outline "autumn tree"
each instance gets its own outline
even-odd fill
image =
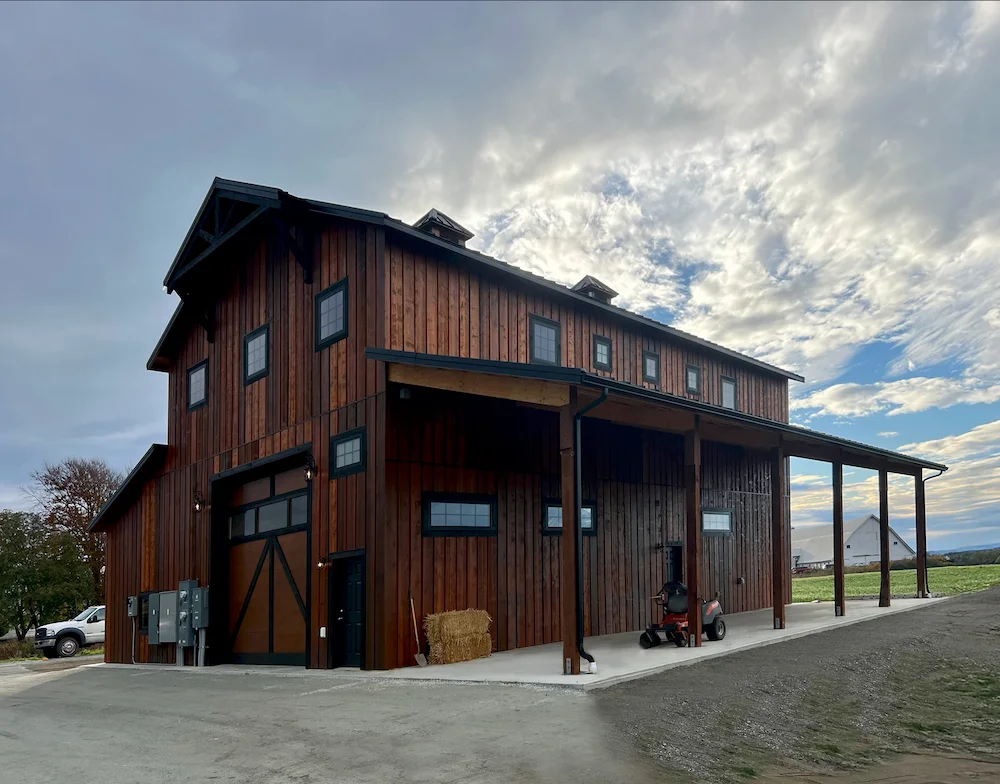
[[[109,467],[103,460],[72,458],[57,464],[45,464],[43,469],[32,474],[33,485],[27,490],[36,502],[43,522],[51,531],[67,533],[71,536],[91,573],[95,600],[104,601],[105,536],[89,532],[89,525],[124,479],[124,474]]]

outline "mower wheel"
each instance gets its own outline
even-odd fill
[[[680,648],[686,647],[688,643],[687,641],[687,637],[684,633],[680,632],[675,632],[673,640],[676,646]]]
[[[725,623],[722,617],[717,617],[715,621],[705,629],[709,640],[714,641],[720,641],[724,639],[726,634],[726,628]]]
[[[654,632],[645,631],[641,634],[639,640],[640,647],[644,649],[649,649],[655,647],[660,644],[659,636]]]

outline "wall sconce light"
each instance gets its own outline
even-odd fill
[[[200,490],[196,489],[194,493],[193,500],[193,508],[196,513],[200,513],[205,505],[205,500]]]
[[[311,482],[316,474],[316,465],[311,454],[307,455],[307,456],[304,474],[306,482]]]
[[[316,566],[318,570],[321,570],[329,567],[329,563],[322,560],[318,562]]]

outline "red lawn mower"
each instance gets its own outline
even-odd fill
[[[677,582],[667,582],[653,599],[662,609],[662,617],[660,623],[651,625],[640,635],[639,644],[644,650],[660,645],[663,641],[660,636],[662,632],[668,641],[672,640],[677,647],[687,647],[690,643],[690,636],[688,616],[688,592],[685,584]],[[726,630],[721,603],[716,599],[702,602],[702,628],[711,641],[719,641],[725,638]]]

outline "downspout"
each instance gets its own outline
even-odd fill
[[[932,595],[929,588],[929,572],[926,561],[926,546],[925,544],[924,563],[924,571],[923,580],[924,588],[928,596]],[[947,469],[940,469],[937,473],[921,479],[922,484],[926,486],[926,482],[942,475]],[[926,540],[926,510],[924,513],[924,524],[925,532],[924,537]],[[924,503],[926,509],[926,490],[924,490]]]
[[[586,659],[590,664],[590,673],[597,673],[597,667],[594,657],[584,649],[584,617],[583,608],[584,604],[582,571],[583,567],[583,536],[581,524],[582,500],[581,420],[586,413],[605,402],[608,396],[608,388],[604,387],[599,397],[576,412],[574,416],[574,444],[575,518],[574,533],[576,553],[576,627],[577,649],[581,658]]]

